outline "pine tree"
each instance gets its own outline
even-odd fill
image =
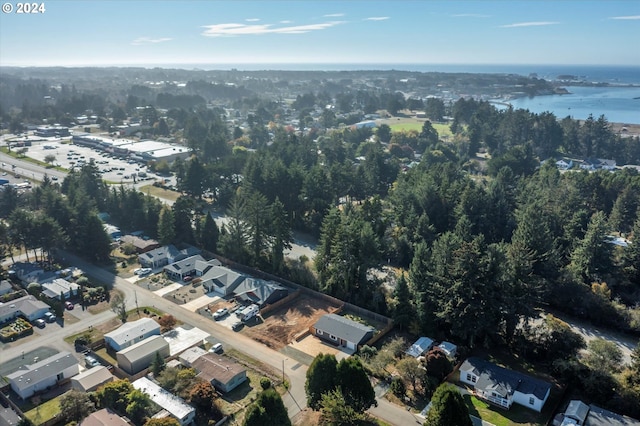
[[[411,323],[415,316],[415,312],[411,303],[411,297],[406,279],[404,273],[398,279],[394,293],[394,296],[396,300],[395,308],[393,312],[393,318],[396,326],[401,330],[407,329]]]
[[[163,207],[160,213],[158,228],[158,240],[161,245],[167,245],[173,243],[175,237],[175,233],[174,218],[173,213],[171,209],[167,207]]]
[[[442,384],[436,390],[431,400],[431,407],[428,413],[424,424],[427,426],[472,426],[472,422],[470,417],[468,409],[459,391],[449,384]]]
[[[305,389],[307,397],[307,403],[311,408],[315,410],[319,409],[321,399],[323,394],[336,388],[336,383],[337,361],[334,355],[321,353],[315,357],[308,369],[306,375]]]

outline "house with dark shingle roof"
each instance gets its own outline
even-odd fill
[[[342,346],[352,350],[357,350],[359,346],[363,344],[373,337],[375,329],[344,317],[336,314],[325,314],[310,328],[311,333],[321,339],[338,346]]]
[[[460,381],[473,387],[476,396],[500,407],[508,409],[515,403],[539,412],[548,398],[551,390],[551,384],[547,382],[534,378],[525,374],[504,368],[479,358],[470,357],[460,366]]]
[[[169,278],[176,280],[181,280],[190,275],[195,274],[196,270],[196,264],[199,262],[204,262],[204,258],[200,255],[196,255],[186,258],[185,258],[164,266],[163,270]]]
[[[138,255],[138,262],[144,267],[148,267],[154,269],[170,264],[195,255],[199,254],[201,251],[195,247],[189,246],[181,250],[172,245],[167,245]]]

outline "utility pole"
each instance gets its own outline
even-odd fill
[[[134,291],[135,301],[136,306],[136,310],[139,316],[139,311],[137,295],[137,291]]]

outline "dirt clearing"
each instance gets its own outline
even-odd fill
[[[246,327],[243,333],[255,340],[273,349],[279,349],[285,346],[293,340],[296,335],[306,330],[318,320],[321,316],[334,311],[339,307],[337,305],[303,294],[277,310],[272,312],[265,317],[264,321],[254,326]]]

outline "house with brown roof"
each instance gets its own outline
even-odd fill
[[[210,382],[212,386],[224,393],[229,392],[244,382],[247,378],[245,368],[230,358],[223,355],[208,353],[201,356],[191,364],[198,372],[197,377]]]

